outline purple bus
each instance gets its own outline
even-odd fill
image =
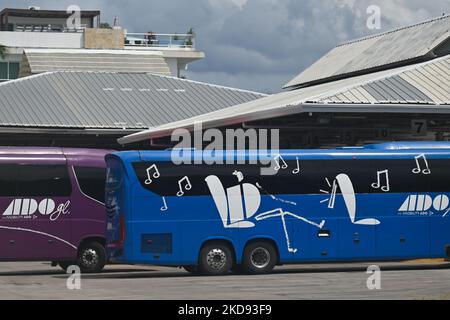
[[[23,147],[0,147],[0,261],[52,261],[52,265],[58,264],[64,269],[71,265],[77,264],[83,272],[100,272],[106,263],[105,242],[106,228],[104,202],[105,167],[104,156],[112,151],[105,150],[58,148]]]

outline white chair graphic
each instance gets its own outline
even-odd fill
[[[221,181],[217,176],[208,176],[205,180],[209,188],[222,220],[223,226],[226,228],[250,228],[256,225],[252,222],[247,220],[254,216],[259,208],[261,200],[261,196],[259,191],[256,186],[246,183],[228,188],[225,190]],[[244,204],[242,201],[244,198]]]
[[[351,219],[352,224],[359,225],[379,225],[380,221],[376,219],[371,218],[359,220],[356,220],[356,198],[354,189],[353,184],[351,180],[347,174],[339,174],[336,178],[337,185],[338,185],[341,191],[343,199],[349,215],[350,221]],[[336,192],[336,187],[333,191]]]

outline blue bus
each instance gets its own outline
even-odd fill
[[[106,193],[108,253],[111,260],[124,263],[181,266],[190,272],[221,276],[234,270],[252,274],[268,273],[277,265],[308,262],[375,261],[449,257],[450,251],[450,142],[398,142],[328,150],[281,150],[268,167],[275,174],[261,175],[262,164],[173,164],[170,151],[130,151],[106,155],[107,169]],[[236,151],[233,156],[250,159],[252,152]],[[193,152],[193,159],[202,156],[200,152]]]

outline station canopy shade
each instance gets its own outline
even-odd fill
[[[215,127],[222,127],[252,121],[278,117],[306,112],[384,112],[431,113],[450,112],[450,55],[426,62],[378,72],[304,88],[280,93],[213,112],[168,124],[155,127],[148,130],[123,137],[118,140],[119,144],[124,144],[171,135],[174,129],[182,128],[193,130],[194,124],[202,123],[203,129]]]
[[[421,23],[345,43],[337,46],[324,56],[285,85],[284,88],[298,88],[365,74],[430,60],[450,53],[450,14]]]

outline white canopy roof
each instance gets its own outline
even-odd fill
[[[118,139],[119,144],[125,144],[172,135],[172,131],[179,128],[193,129],[195,123],[202,123],[203,129],[237,124],[245,122],[277,117],[306,112],[387,112],[398,113],[402,112],[419,113],[445,113],[450,112],[450,55],[428,62],[360,76],[291,91],[280,93],[191,118],[155,127],[148,130]]]

